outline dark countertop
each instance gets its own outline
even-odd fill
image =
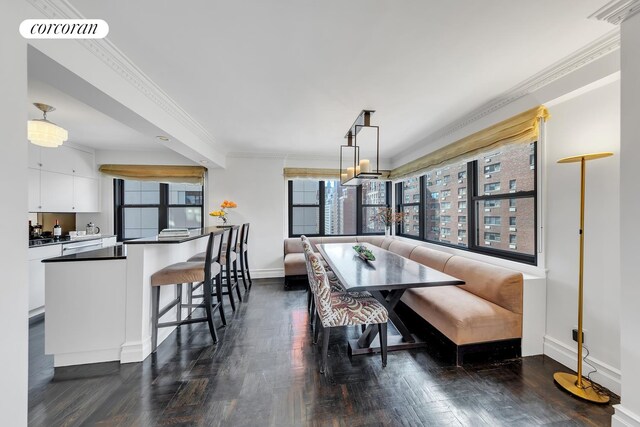
[[[29,245],[29,248],[35,248],[54,245],[61,244],[65,244],[74,243],[93,240],[113,237],[117,237],[114,235],[109,235],[101,234],[103,235],[92,237],[87,237],[71,240],[68,235],[59,240],[41,244]]]
[[[87,261],[99,261],[119,259],[126,259],[126,247],[123,245],[119,245],[73,254],[67,255],[46,259],[42,261],[43,263],[58,262]]]
[[[161,238],[157,236],[148,237],[124,241],[123,243],[127,245],[132,244],[177,244],[200,238],[207,237],[210,233],[221,234],[226,228],[230,228],[232,226],[224,227],[213,226],[199,229],[191,229],[189,237]]]

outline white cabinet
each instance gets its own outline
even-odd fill
[[[40,198],[42,207],[41,210],[45,212],[74,212],[73,207],[73,183],[74,177],[70,175],[42,170],[40,182],[41,184]]]
[[[29,212],[40,212],[42,209],[40,201],[40,190],[41,192],[40,177],[41,172],[39,169],[35,169],[29,168],[28,173],[28,208]]]
[[[61,256],[62,250],[60,244],[46,246],[29,248],[28,253],[29,303],[29,316],[31,317],[44,312],[45,298],[45,269],[44,265],[41,261],[44,259]]]
[[[28,202],[29,212],[98,212],[100,208],[99,198],[100,190],[100,184],[96,174],[94,154],[66,146],[55,148],[44,148],[29,144],[29,185]]]
[[[78,176],[73,176],[73,203],[72,212],[99,212],[99,184],[97,179]]]

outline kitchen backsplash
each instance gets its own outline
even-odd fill
[[[72,213],[29,213],[28,220],[32,221],[32,225],[39,224],[43,225],[42,232],[52,232],[56,220],[58,220],[62,228],[62,235],[67,235],[69,231],[76,230],[76,214]],[[83,224],[81,230],[85,229]]]

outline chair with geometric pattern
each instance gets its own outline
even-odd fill
[[[342,292],[332,292],[327,273],[318,256],[311,252],[308,256],[312,269],[315,304],[320,324],[315,326],[317,331],[321,325],[323,336],[321,373],[325,373],[327,368],[327,362],[330,328],[342,326],[354,326],[366,324],[377,324],[380,342],[382,362],[384,368],[387,364],[387,329],[388,313],[385,307],[374,298],[365,294]]]

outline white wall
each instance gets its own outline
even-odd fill
[[[226,199],[238,203],[238,208],[230,210],[229,224],[241,224],[247,222],[251,224],[249,239],[249,262],[253,278],[283,276],[283,242],[285,235],[285,223],[287,211],[285,205],[285,184],[283,176],[284,159],[280,158],[241,158],[227,157],[226,169],[214,169],[209,175],[209,187],[207,212],[218,208],[219,204]],[[216,225],[220,223],[218,218],[208,217],[207,225]]]
[[[547,122],[546,145],[546,218],[547,316],[546,322],[545,353],[575,370],[577,365],[577,344],[572,340],[571,329],[577,326],[577,295],[579,243],[580,163],[558,164],[557,159],[578,154],[603,151],[615,152],[613,157],[587,162],[586,173],[584,299],[585,346],[590,350],[589,360],[599,371],[591,378],[616,392],[620,393],[620,340],[619,313],[620,305],[619,244],[620,238],[618,208],[620,197],[619,184],[620,144],[620,80],[601,86],[548,108],[552,118]],[[591,370],[585,365],[585,374]]]
[[[622,383],[621,404],[617,406],[612,422],[612,426],[640,426],[640,392],[637,387],[640,382],[640,341],[638,331],[640,323],[640,287],[639,283],[640,273],[640,264],[638,254],[638,242],[640,238],[640,200],[638,196],[638,185],[640,156],[640,14],[637,14],[622,23],[621,33],[622,45],[621,70],[622,78],[621,155],[620,203],[621,223],[621,314],[620,318],[621,328],[621,355]]]
[[[0,264],[3,277],[0,283],[0,322],[3,326],[0,350],[0,365],[2,369],[2,378],[0,382],[0,411],[3,426],[27,426],[28,368],[28,302],[26,221],[27,205],[27,140],[26,136],[27,108],[27,47],[17,30],[23,16],[25,2],[17,2],[10,7],[3,7],[0,16],[0,26],[3,30],[0,40],[0,53],[3,65],[0,69],[0,125],[3,137],[0,146],[0,180],[3,184],[3,201],[0,205],[0,215],[4,242]]]

